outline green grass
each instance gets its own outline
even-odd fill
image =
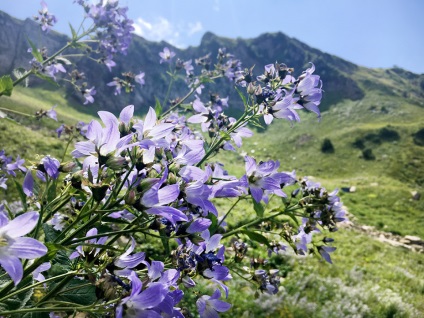
[[[379,230],[388,231],[402,235],[417,235],[424,239],[424,220],[422,216],[424,200],[412,201],[410,191],[417,190],[423,193],[424,179],[424,148],[414,144],[412,134],[422,128],[423,108],[413,101],[369,91],[362,101],[345,101],[334,106],[324,114],[320,124],[313,115],[302,114],[302,122],[291,127],[288,122],[276,121],[264,131],[244,140],[244,147],[237,153],[226,153],[213,158],[224,163],[229,172],[239,177],[244,173],[244,152],[259,160],[280,159],[282,171],[296,170],[298,176],[311,176],[329,189],[355,186],[357,190],[353,193],[342,193],[342,199],[359,223],[376,226]],[[255,293],[250,284],[234,276],[234,281],[229,283],[231,287],[230,301],[235,305],[224,317],[418,317],[424,315],[424,282],[422,276],[424,265],[423,255],[386,245],[362,234],[349,230],[342,229],[334,234],[337,250],[332,254],[333,266],[314,258],[305,259],[291,255],[271,257],[270,266],[278,267],[286,275],[279,294],[272,297]],[[20,154],[32,163],[47,154],[61,158],[66,141],[56,137],[54,131],[60,124],[49,119],[35,120],[17,116],[18,123],[0,120],[0,143],[7,152],[15,156]],[[23,112],[34,112],[40,109],[50,109],[52,105],[57,104],[59,122],[74,124],[77,120],[90,121],[94,114],[80,112],[87,109],[67,103],[64,96],[51,91],[18,88],[11,99],[2,97],[0,106]],[[255,218],[250,202],[241,202],[227,221],[233,223],[242,218]],[[399,133],[399,140],[391,141],[369,138],[370,134],[378,136],[384,127]],[[363,140],[364,146],[373,150],[376,160],[363,160],[361,150],[351,145],[358,139]],[[320,151],[324,138],[330,139],[336,151],[332,154],[325,154]],[[265,253],[251,244],[248,257],[265,257]],[[192,301],[184,304],[191,309],[195,308],[196,291],[186,291]],[[218,203],[218,210],[223,214],[229,209],[232,200]],[[376,70],[382,77],[382,85],[392,85],[390,81]],[[200,286],[200,291],[211,287]]]

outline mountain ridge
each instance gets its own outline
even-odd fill
[[[288,36],[281,32],[265,33],[254,38],[246,39],[238,38],[234,39],[217,36],[211,32],[205,32],[199,45],[180,50],[164,41],[154,42],[135,35],[127,56],[117,56],[115,60],[117,64],[110,73],[105,66],[86,59],[76,59],[77,69],[88,70],[97,76],[87,78],[89,87],[95,86],[97,91],[96,102],[91,108],[118,111],[129,100],[138,109],[154,105],[156,96],[159,100],[164,100],[169,78],[163,75],[166,71],[166,66],[159,64],[159,53],[165,45],[177,53],[177,57],[186,60],[212,53],[212,58],[216,55],[218,48],[224,47],[242,61],[242,66],[248,68],[255,65],[256,76],[262,73],[264,65],[278,61],[294,68],[296,76],[312,62],[315,66],[324,83],[324,98],[320,109],[325,110],[344,99],[359,100],[363,98],[367,89],[375,89],[387,94],[395,94],[415,98],[418,103],[423,104],[424,96],[424,74],[416,74],[398,68],[390,69],[369,69],[311,47],[297,39]],[[33,41],[41,39],[39,45],[47,47],[49,53],[53,53],[65,44],[69,38],[65,35],[52,31],[45,36],[37,24],[30,19],[19,20],[0,10],[0,74],[9,74],[17,67],[28,68],[31,55],[27,52],[28,46],[27,37]],[[138,72],[142,71],[146,73],[146,84],[141,90],[138,86],[132,96],[119,98],[115,97],[111,88],[105,85],[115,76],[128,71]],[[235,107],[242,107],[237,95],[228,83],[219,80],[214,87],[224,96],[228,95]],[[176,81],[171,99],[185,95],[187,88],[185,81]],[[73,87],[67,86],[66,91],[67,98],[82,101],[82,94],[75,94]],[[38,85],[39,81],[32,79],[30,85]],[[158,76],[158,70],[163,71]]]

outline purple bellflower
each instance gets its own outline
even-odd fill
[[[170,51],[168,47],[165,47],[163,50],[163,52],[160,52],[159,55],[161,57],[160,61],[161,65],[163,62],[170,62],[171,59],[176,55],[175,52],[171,51]]]
[[[47,248],[42,243],[35,239],[26,237],[21,237],[32,231],[38,222],[39,214],[36,212],[31,211],[18,216],[10,221],[5,217],[0,217],[0,264],[7,273],[12,279],[16,285],[20,282],[23,276],[23,267],[19,258],[24,259],[33,259],[41,257],[47,253]]]
[[[136,318],[140,317],[153,318],[162,318],[161,314],[154,310],[165,298],[168,292],[168,288],[164,285],[160,283],[152,283],[146,288],[142,292],[143,284],[137,276],[135,272],[131,272],[129,276],[131,283],[131,292],[130,296],[123,298],[121,302],[116,309],[116,318]]]
[[[226,312],[231,308],[231,304],[230,304],[219,299],[221,297],[221,293],[218,288],[212,295],[213,296],[204,295],[199,298],[196,303],[197,308],[199,312],[201,318],[219,318],[219,312]]]

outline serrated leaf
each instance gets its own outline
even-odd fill
[[[95,292],[95,286],[91,285],[87,285],[87,281],[83,280],[73,279],[70,283],[65,286],[58,294],[56,298],[57,300],[61,300],[70,302],[81,305],[89,305],[94,303],[97,299]],[[53,289],[55,285],[52,285]]]
[[[74,39],[74,41],[77,37],[77,33],[71,24],[72,23],[69,23],[70,31],[71,29],[72,39]]]
[[[27,40],[31,48],[31,52],[32,54],[38,62],[43,62],[43,58],[41,53],[40,53],[38,49],[27,36]]]
[[[5,75],[0,78],[0,95],[2,95],[11,96],[13,89],[13,81],[9,75]]]
[[[30,300],[33,293],[33,289],[31,289],[13,296],[2,301],[0,305],[0,311],[7,310],[16,310],[25,307]],[[25,277],[20,284],[22,285],[20,286],[25,286],[31,283],[32,281],[32,275],[28,275],[30,276]]]
[[[243,230],[242,233],[246,234],[251,240],[259,243],[264,244],[268,246],[270,246],[268,239],[264,236],[263,235],[256,232],[251,231],[247,230]]]
[[[15,185],[20,197],[22,204],[23,204],[24,212],[26,212],[28,207],[27,204],[26,200],[26,196],[24,192],[21,184],[15,180],[14,181]]]
[[[160,102],[158,98],[155,98],[155,111],[158,117],[159,116],[162,114],[162,107]]]
[[[57,237],[59,236],[60,232],[55,230],[54,229],[51,225],[45,224],[43,224],[43,229],[45,236],[45,242],[54,242]]]
[[[258,217],[263,217],[265,210],[263,205],[259,202],[259,203],[257,202],[253,199],[252,198],[254,209]]]

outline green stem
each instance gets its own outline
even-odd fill
[[[163,106],[165,106],[165,102],[166,102],[169,96],[171,89],[172,86],[175,80],[175,70],[171,75],[171,79],[169,83],[167,91],[164,99],[162,103]]]
[[[218,228],[217,226],[218,229],[225,220],[230,213],[234,208],[241,200],[240,196],[237,200],[230,208],[218,224]],[[212,233],[211,234],[212,236]]]
[[[259,218],[240,226],[240,227],[231,231],[227,232],[223,235],[223,238],[225,238],[238,233],[245,228],[259,224],[264,221],[271,219],[284,214],[293,210],[293,211],[302,208],[297,205],[296,205],[281,211],[280,211],[267,217],[265,217]]]
[[[73,135],[71,135],[67,144],[66,145],[66,146],[61,159],[61,162],[63,162],[67,152],[69,146],[73,139]]]
[[[1,302],[4,300],[14,296],[28,290],[36,287],[37,286],[42,285],[51,281],[62,278],[69,275],[74,275],[74,276],[79,272],[77,271],[71,271],[73,272],[68,272],[64,274],[59,275],[51,278],[46,279],[43,281],[38,282],[26,287],[18,289],[17,291],[11,293],[4,297],[0,299],[0,303]]]
[[[0,110],[3,110],[7,112],[13,113],[24,116],[31,117],[36,117],[33,115],[31,115],[24,113],[18,111],[5,108],[1,107],[0,106]],[[0,95],[1,97],[1,92]]]
[[[38,305],[49,299],[51,297],[55,295],[64,287],[75,277],[73,276],[67,276],[60,282],[38,301],[36,305]]]

